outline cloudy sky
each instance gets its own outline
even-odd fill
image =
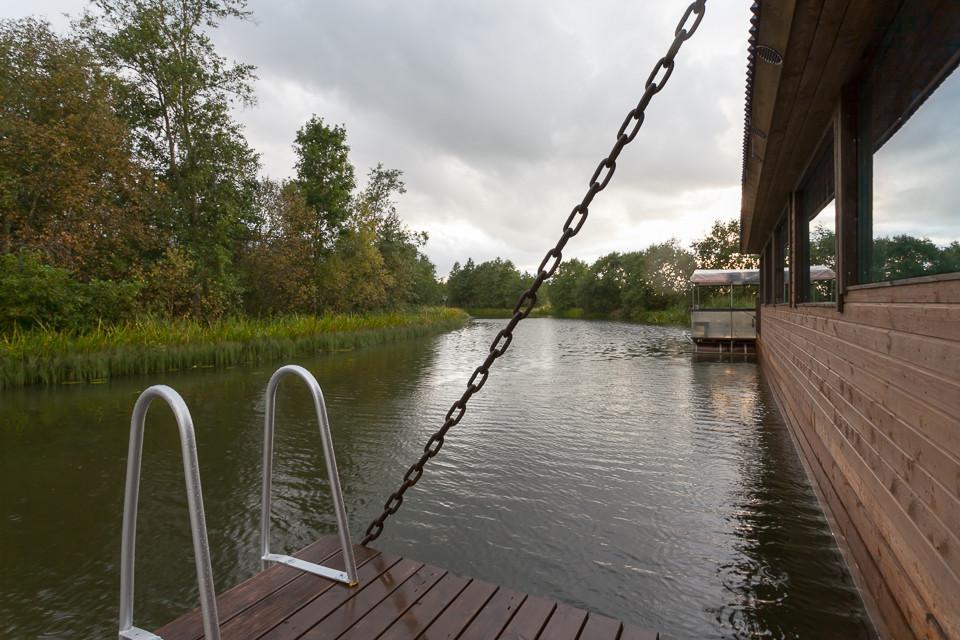
[[[444,276],[455,260],[507,257],[523,268],[534,269],[545,250],[555,242],[568,211],[580,200],[596,163],[607,153],[625,113],[637,102],[650,68],[671,43],[674,27],[689,1],[456,0],[250,0],[254,21],[226,23],[214,35],[222,55],[258,66],[257,106],[236,111],[252,146],[261,153],[264,174],[280,179],[293,174],[292,138],[311,113],[346,126],[353,161],[361,177],[378,162],[404,171],[408,192],[400,202],[400,214],[411,227],[431,235],[426,250]],[[685,243],[703,234],[714,219],[738,216],[744,74],[750,0],[712,0],[699,32],[682,49],[671,81],[650,106],[642,133],[624,152],[611,185],[595,201],[587,224],[565,253],[588,261],[613,250],[633,250],[674,237]],[[0,1],[0,17],[42,14],[63,31],[86,4],[81,0]]]

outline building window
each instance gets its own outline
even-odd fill
[[[960,216],[956,207],[960,197],[960,100],[960,74],[953,72],[899,130],[873,154],[873,188],[870,244],[866,257],[866,281],[873,282],[960,271]]]
[[[956,207],[960,197],[960,74],[956,70],[958,62],[955,30],[938,28],[938,12],[928,11],[926,3],[902,3],[860,82],[858,152],[861,200],[858,215],[858,276],[861,283],[888,281],[960,271],[960,213]],[[921,47],[909,34],[924,34]]]
[[[809,220],[807,238],[808,246],[809,278],[805,301],[816,302],[836,302],[837,284],[836,273],[837,263],[836,220],[835,201],[833,199]]]
[[[835,302],[837,291],[836,276],[837,254],[833,139],[831,131],[815,156],[802,181],[802,185],[794,197],[797,235],[795,263],[797,271],[794,279],[797,289],[796,302]]]
[[[788,217],[784,215],[774,234],[774,259],[773,264],[774,276],[773,283],[775,304],[789,302],[790,265],[789,222]]]

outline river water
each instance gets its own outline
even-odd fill
[[[467,575],[603,613],[680,638],[869,638],[865,612],[757,364],[693,361],[682,330],[605,322],[531,318],[520,325],[509,354],[498,360],[488,381],[375,546]],[[274,365],[118,380],[107,384],[0,391],[0,559],[0,636],[7,638],[115,638],[118,600],[121,505],[130,411],[139,392],[150,383],[167,383],[181,392],[194,414],[216,584],[222,590],[257,571],[259,488],[264,389]],[[355,542],[440,421],[504,321],[480,320],[441,336],[302,360],[324,388],[348,512]],[[198,604],[177,435],[169,412],[157,403],[147,420],[138,543],[135,623],[146,628],[157,627]],[[293,551],[335,528],[309,396],[300,383],[291,378],[279,389],[275,456],[273,549]]]

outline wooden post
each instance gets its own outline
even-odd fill
[[[800,193],[795,191],[790,194],[789,209],[789,236],[790,258],[790,306],[795,307],[806,299],[806,289],[809,278],[809,269],[806,254],[806,242],[804,237],[807,233],[807,222],[804,218],[800,201]]]
[[[859,279],[857,250],[858,244],[859,173],[858,152],[858,87],[854,82],[844,87],[833,120],[835,189],[837,272],[837,309],[842,312],[844,296],[848,286],[858,283]]]

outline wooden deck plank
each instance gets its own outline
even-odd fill
[[[496,638],[521,639],[656,640],[657,634],[626,626],[617,621],[544,598],[534,597],[489,583],[452,574],[441,568],[356,546],[359,585],[352,587],[282,565],[274,565],[218,596],[222,637],[234,640],[314,640],[323,638],[400,640],[418,638],[429,640],[487,640]],[[157,631],[166,640],[199,640],[203,635],[200,613],[193,610]],[[344,565],[336,536],[324,538],[298,552],[296,556],[340,569]]]
[[[421,563],[402,558],[398,563],[383,573],[378,579],[358,593],[349,598],[320,621],[301,637],[305,639],[314,640],[325,638],[337,638],[356,623],[361,621],[390,595],[426,566]]]
[[[278,624],[326,591],[341,584],[310,573],[302,572],[299,576],[280,589],[266,596],[259,602],[225,623],[221,622],[221,634],[230,638],[247,638],[253,640],[268,632]],[[357,563],[365,563],[380,553],[368,548],[358,547],[355,551]],[[338,569],[343,569],[343,560],[341,552],[337,552],[328,562],[328,566]]]
[[[442,612],[419,637],[423,640],[451,640],[458,637],[492,598],[497,589],[496,585],[478,580],[473,580],[447,609]]]
[[[379,638],[383,640],[404,640],[410,638],[420,638],[422,633],[457,599],[470,583],[470,579],[448,573],[428,592],[422,596],[405,612],[395,621],[386,630]]]
[[[458,640],[484,640],[498,637],[526,599],[526,594],[520,593],[504,587],[499,587],[493,596],[482,608],[460,636]]]
[[[385,573],[402,559],[397,556],[381,554],[358,568],[359,585],[354,588],[340,585],[323,593],[283,621],[266,634],[261,636],[260,640],[292,640],[301,636],[314,627],[336,609],[377,581]]]
[[[556,602],[533,596],[528,596],[499,637],[508,640],[515,640],[536,638],[544,627],[552,614],[557,604]]]
[[[358,622],[349,628],[348,632],[338,637],[346,639],[359,640],[366,640],[379,637],[387,628],[410,608],[421,597],[430,591],[447,574],[446,570],[429,565],[424,565],[420,570],[396,589],[389,598],[383,600]]]
[[[576,640],[587,618],[587,612],[562,603],[558,603],[546,626],[537,637],[546,640]]]
[[[220,595],[217,600],[221,626],[240,613],[290,582],[300,576],[302,572],[289,566],[274,564],[252,578],[238,584]],[[197,608],[160,628],[156,633],[164,638],[175,638],[179,640],[200,640],[204,636],[200,609]],[[325,536],[295,554],[299,558],[313,562],[324,564],[339,551],[339,542],[337,536]]]
[[[578,636],[579,640],[618,640],[623,625],[618,621],[608,617],[593,613],[589,613],[587,617],[586,623]]]

